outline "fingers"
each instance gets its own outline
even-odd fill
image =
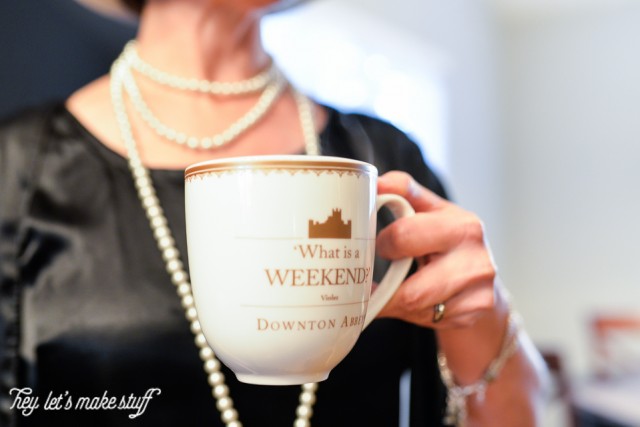
[[[376,243],[376,250],[379,255],[388,259],[398,259],[404,257],[417,257],[445,252],[461,245],[484,245],[485,236],[482,222],[472,213],[456,208],[431,212],[418,213],[413,216],[398,219],[383,229],[378,235]]]
[[[419,184],[407,173],[398,171],[391,171],[379,177],[378,182],[378,193],[381,194],[391,193],[399,195],[405,198],[413,206],[416,211],[427,211],[437,209],[448,202]]]
[[[464,256],[437,257],[430,260],[427,264],[406,280],[380,314],[380,316],[401,318],[419,325],[440,328],[458,327],[471,325],[488,310],[492,309],[494,304],[494,281],[496,273],[490,258],[482,254],[470,257]],[[445,312],[442,321],[433,323],[434,305],[445,302]]]
[[[411,176],[403,172],[393,171],[385,174],[378,180],[378,191],[394,193],[406,198],[416,211],[416,215],[399,219],[388,226],[378,235],[377,250],[380,256],[390,259],[396,259],[409,256],[417,258],[434,253],[444,252],[464,242],[474,244],[484,244],[484,233],[483,224],[477,216],[456,206],[416,183]]]
[[[438,216],[421,214],[416,214],[415,216],[402,218],[396,220],[388,226],[381,230],[376,239],[376,253],[380,256],[387,259],[397,259],[407,257],[419,257],[423,255],[442,252],[450,246],[448,235],[450,231],[449,222]],[[429,230],[424,233],[417,233],[416,229]]]
[[[394,193],[406,198],[416,211],[416,215],[398,219],[381,231],[376,242],[378,255],[392,260],[410,256],[418,260],[419,269],[404,282],[378,316],[383,317],[394,317],[420,325],[439,329],[471,326],[482,316],[494,308],[496,269],[486,242],[483,224],[477,216],[440,197],[417,183],[407,174],[400,172],[389,172],[378,179],[378,193]],[[434,322],[434,306],[444,303],[444,315],[440,321]]]
[[[489,282],[483,282],[465,290],[464,292],[454,296],[445,302],[445,310],[443,318],[440,322],[431,324],[432,328],[442,329],[468,327],[474,324],[494,307],[495,297],[494,287]],[[433,308],[429,309],[433,312]]]
[[[421,311],[433,305],[450,299],[479,284],[488,284],[492,286],[496,275],[496,271],[490,258],[476,249],[477,255],[467,252],[431,258],[427,264],[405,280],[404,284],[398,289],[397,293],[402,299],[402,307],[411,311]]]
[[[494,288],[491,283],[483,282],[467,288],[461,293],[453,296],[444,302],[445,307],[442,320],[434,323],[434,307],[444,301],[426,298],[421,301],[421,309],[408,312],[405,308],[396,309],[400,307],[403,296],[401,290],[397,293],[387,306],[380,312],[379,317],[390,317],[399,318],[418,325],[439,329],[465,327],[471,326],[481,317],[494,307]]]

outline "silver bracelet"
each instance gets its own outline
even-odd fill
[[[448,366],[447,358],[442,351],[437,352],[438,365],[443,383],[447,388],[447,402],[445,415],[443,421],[445,425],[460,427],[466,427],[467,412],[466,401],[468,396],[476,395],[480,402],[483,400],[488,385],[497,378],[504,365],[511,356],[515,353],[518,348],[519,344],[518,336],[520,328],[520,322],[517,314],[510,310],[507,328],[499,354],[491,363],[480,380],[475,383],[464,386],[457,385],[454,380],[453,374]]]

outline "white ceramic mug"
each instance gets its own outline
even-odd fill
[[[190,271],[195,303],[203,333],[216,354],[243,382],[274,385],[299,384],[324,380],[353,347],[363,328],[369,324],[391,297],[406,275],[412,262],[410,258],[394,261],[375,292],[371,295],[376,229],[376,212],[383,205],[387,205],[396,217],[412,215],[414,211],[406,200],[396,195],[376,195],[377,168],[367,163],[343,158],[299,155],[240,157],[210,161],[189,166],[185,171],[187,240]]]

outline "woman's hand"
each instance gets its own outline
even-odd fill
[[[419,268],[413,275],[409,276],[379,315],[381,317],[394,317],[419,325],[438,328],[464,327],[473,325],[482,315],[493,308],[495,298],[494,280],[496,276],[496,269],[486,240],[482,223],[477,216],[438,196],[416,182],[407,173],[392,171],[380,177],[378,183],[378,194],[393,193],[405,197],[416,211],[416,215],[398,219],[381,231],[377,239],[377,253],[384,258],[395,259],[409,256],[417,259]],[[440,321],[434,322],[435,306],[444,303],[444,315]]]
[[[379,315],[398,318],[420,325],[436,328],[439,348],[446,356],[455,381],[461,386],[476,383],[482,376],[491,362],[497,357],[503,344],[509,310],[505,292],[496,279],[496,271],[481,222],[476,216],[445,200],[418,184],[407,174],[400,172],[390,172],[379,178],[378,193],[394,193],[405,197],[416,211],[416,216],[400,218],[381,231],[377,240],[377,250],[380,256],[392,259],[410,256],[418,260],[419,269],[406,279]],[[498,376],[487,389],[485,399],[478,399],[473,396],[467,397],[468,425],[481,426],[535,426],[539,418],[548,377],[543,362],[524,331],[519,331],[517,338],[519,346],[515,354],[507,360]],[[445,304],[444,317],[438,322],[434,322],[434,305]]]

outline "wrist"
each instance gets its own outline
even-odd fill
[[[462,385],[474,383],[481,377],[488,366],[498,353],[506,335],[510,309],[505,290],[500,286],[496,284],[495,293],[495,300],[493,309],[483,314],[471,327],[439,329],[436,332],[439,350],[447,357],[448,364],[455,376],[457,382]]]
[[[520,318],[516,313],[508,309],[506,328],[502,334],[499,349],[489,363],[485,367],[481,375],[472,381],[459,381],[456,373],[450,368],[447,357],[442,349],[439,350],[437,360],[441,378],[447,389],[447,402],[445,416],[443,420],[444,424],[458,427],[467,426],[468,403],[473,402],[483,404],[488,387],[500,376],[505,365],[519,349]],[[472,372],[474,368],[467,371]]]

